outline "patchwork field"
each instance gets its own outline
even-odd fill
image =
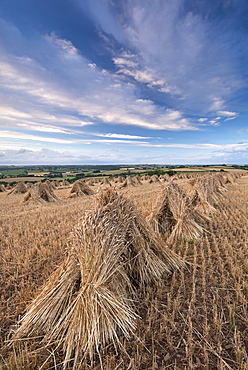
[[[148,285],[140,295],[136,303],[136,309],[140,318],[136,320],[137,328],[130,338],[125,338],[120,334],[120,345],[116,347],[110,343],[101,353],[82,365],[78,365],[75,369],[134,370],[140,369],[207,370],[248,370],[248,364],[248,237],[248,176],[243,176],[226,185],[225,194],[213,203],[215,210],[209,217],[199,221],[204,229],[203,235],[199,238],[180,238],[169,246],[187,263],[185,269],[166,275],[156,284]],[[63,369],[63,351],[55,345],[48,346],[40,344],[40,338],[29,341],[24,341],[22,346],[10,343],[13,334],[17,328],[17,322],[24,314],[28,306],[41,290],[43,286],[68,253],[70,234],[86,210],[92,210],[96,202],[96,195],[73,198],[68,198],[71,188],[65,187],[53,191],[60,201],[44,205],[23,203],[24,194],[7,195],[7,191],[0,193],[0,286],[1,290],[0,311],[0,368],[6,370]],[[118,191],[135,204],[138,213],[149,219],[165,183],[150,183],[146,182],[139,186],[124,188]],[[188,180],[183,179],[175,181],[186,191],[192,186]],[[90,187],[96,193],[101,188],[97,184]]]

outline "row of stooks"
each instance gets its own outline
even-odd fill
[[[96,353],[100,354],[100,349],[112,342],[116,348],[120,344],[122,336],[128,337],[135,332],[139,301],[147,286],[159,282],[165,274],[170,274],[177,270],[182,271],[186,263],[165,244],[169,245],[179,238],[195,238],[200,236],[203,230],[199,223],[202,219],[208,219],[210,213],[216,212],[215,205],[226,190],[226,183],[236,179],[235,174],[228,178],[221,175],[214,175],[191,180],[191,189],[187,195],[175,182],[169,182],[165,187],[149,220],[144,219],[137,211],[133,203],[111,187],[97,195],[96,209],[86,212],[72,232],[70,238],[67,257],[51,277],[41,292],[33,302],[20,322],[12,343],[24,342],[24,339],[32,339],[40,346],[45,345],[52,348],[51,354],[61,349],[64,354],[63,368],[77,369],[80,363],[93,357]]]
[[[116,178],[111,179],[107,177],[100,179],[100,178],[84,180],[78,180],[74,182],[69,196],[71,198],[84,195],[90,195],[94,194],[93,190],[89,188],[89,186],[100,185],[100,186],[104,185],[115,186],[119,189],[129,187],[133,187],[142,185],[145,183],[162,183],[170,180],[170,176],[166,174],[159,177],[157,175],[147,176],[129,176],[125,177],[119,176]],[[55,180],[53,181],[46,180],[43,184],[47,184],[44,187],[40,181],[34,184],[29,182],[25,183],[22,181],[18,182],[13,188],[9,183],[6,187],[2,184],[0,184],[0,193],[8,191],[7,195],[22,194],[29,192],[30,194],[24,198],[24,202],[31,200],[38,201],[40,197],[38,196],[39,192],[43,196],[43,200],[50,202],[54,202],[58,200],[58,199],[54,194],[50,194],[50,196],[46,196],[46,190],[53,193],[53,191],[57,189],[68,188],[72,185],[66,180],[60,181],[60,182]],[[174,180],[185,178],[191,178],[193,175],[188,175],[175,175],[171,178]],[[41,196],[40,202],[44,203]]]
[[[144,180],[151,183],[156,182],[160,182],[169,181],[170,177],[168,174],[158,176],[154,175],[151,176],[147,175],[139,176],[141,175],[122,177],[124,176],[120,176],[110,179],[109,177],[99,178],[90,178],[84,181],[88,186],[97,185],[110,185],[112,180],[112,184],[122,184],[122,187],[130,186],[134,186],[141,185]],[[8,191],[10,195],[11,194],[20,193],[24,193],[32,186],[33,182],[26,182],[20,181],[17,185],[13,187],[9,183],[5,186],[2,184],[0,184],[0,192]],[[70,182],[65,179],[61,181],[53,180],[55,181],[46,180],[46,183],[52,184],[53,189],[70,186]],[[174,180],[179,179],[188,179],[196,175],[190,174],[177,174],[172,176]]]
[[[5,190],[9,190],[7,195],[22,194],[26,194],[22,203],[38,203],[45,204],[48,202],[56,202],[60,200],[54,193],[55,189],[67,188],[71,186],[67,180],[63,180],[62,182],[46,180],[44,183],[40,182],[34,184],[30,183],[19,182],[15,187],[9,189],[0,184],[0,192],[5,192]],[[170,178],[168,175],[163,175],[159,177],[156,175],[151,176],[143,176],[142,178],[139,176],[129,176],[125,178],[119,176],[119,177],[110,182],[108,178],[104,178],[100,182],[100,186],[105,185],[110,186],[114,185],[118,189],[139,186],[145,183],[162,183],[179,179],[177,174]],[[73,184],[68,197],[71,198],[88,195],[93,195],[94,191],[89,187],[98,184],[90,178],[88,181],[76,180]],[[226,181],[232,182],[232,175],[228,174],[225,174]],[[193,177],[193,181],[200,177],[198,176]],[[190,179],[193,175],[188,175]]]
[[[50,182],[48,179],[44,182],[38,182],[34,184],[28,183],[20,182],[13,188],[9,189],[7,195],[22,194],[26,194],[23,201],[25,203],[31,203],[31,202],[44,204],[48,202],[56,202],[60,199],[54,194],[54,190],[64,188],[70,187],[70,183],[65,180],[61,183],[54,181]],[[69,198],[92,195],[95,193],[90,187],[99,183],[95,182],[92,179],[87,181],[78,180],[74,182],[70,190]],[[107,177],[100,181],[100,186],[104,185],[111,186],[113,185],[120,189],[128,187],[132,187],[139,186],[143,184],[141,181],[139,176],[135,176],[133,177],[129,176],[126,178],[119,177],[111,183]],[[148,179],[148,183],[161,182],[162,180],[157,177],[159,176],[154,175]],[[4,192],[5,188],[0,184],[0,192]],[[166,179],[164,176],[163,181],[166,181]]]
[[[142,185],[145,180],[150,183],[157,182],[162,182],[167,181],[171,178],[167,175],[165,175],[158,177],[157,175],[149,176],[141,176],[127,176],[126,178],[119,176],[116,178],[112,179],[105,177],[102,179],[98,178],[94,179],[82,180],[76,180],[73,184],[78,184],[83,183],[88,186],[101,185],[115,185],[119,184],[119,188],[125,187],[129,187]],[[0,183],[0,192],[9,192],[6,194],[11,195],[25,193],[31,188],[33,187],[33,183],[20,181],[13,187],[9,184],[6,186]],[[48,185],[52,190],[70,187],[70,183],[66,180],[61,181],[53,180],[55,181],[46,180],[44,183]],[[40,181],[35,184],[37,187],[37,183],[40,184]],[[179,177],[178,176],[173,178],[175,179]]]

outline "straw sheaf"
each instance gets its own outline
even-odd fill
[[[116,221],[117,229],[121,228],[126,228],[125,239],[127,246],[125,252],[128,256],[130,274],[135,275],[141,285],[143,285],[149,281],[154,281],[160,277],[165,272],[171,272],[182,267],[182,260],[168,248],[163,245],[164,244],[159,234],[155,232],[147,222],[137,211],[133,203],[110,188],[107,192],[100,194],[98,201],[103,208],[104,212],[109,218],[108,222],[110,225],[113,219],[112,214],[113,210],[118,210]],[[126,221],[123,220],[123,215],[129,215]],[[153,264],[157,262],[158,266],[157,272]],[[106,233],[108,228],[106,224]]]
[[[50,183],[55,187],[53,188],[56,188],[60,186],[60,185],[59,181],[55,180]]]
[[[235,175],[234,177],[231,173],[227,173],[224,178],[225,178],[225,183],[228,184],[234,184],[235,182]]]
[[[110,179],[106,177],[101,181],[101,185],[107,185],[111,186],[111,184],[109,180]]]
[[[180,238],[192,239],[193,238],[199,238],[203,232],[203,228],[195,221],[192,204],[191,200],[176,183],[170,182],[163,190],[162,194],[158,199],[154,210],[149,220],[154,230],[163,234],[166,239],[167,243],[171,244]]]
[[[77,181],[73,183],[72,189],[71,189],[69,197],[72,198],[82,196],[94,195],[94,191],[84,182],[80,180],[77,180]]]
[[[222,176],[221,176],[215,175],[217,176],[213,176],[205,177],[207,178],[201,180],[200,184],[205,190],[207,198],[207,201],[212,205],[217,205],[220,199],[224,197],[225,197],[225,193],[227,190],[223,182],[222,181]]]
[[[156,175],[152,175],[150,178],[149,182],[152,183],[160,183],[159,177]]]
[[[117,182],[121,183],[124,182],[125,178],[121,176],[118,176],[117,181]]]
[[[158,198],[155,206],[152,213],[148,219],[148,220],[152,227],[155,232],[164,234],[166,233],[170,233],[175,225],[176,221],[170,208],[170,203],[168,195],[168,193],[165,188],[164,188],[161,194]]]
[[[54,189],[55,191],[56,187],[53,181],[52,183],[50,180],[47,180],[43,183],[46,184],[49,189],[53,191]]]
[[[134,178],[130,176],[127,176],[126,180],[128,188],[129,187],[133,187],[137,185],[137,184]]]
[[[16,194],[26,193],[27,191],[27,190],[26,186],[24,182],[19,182],[16,186],[7,193],[7,195],[11,195]]]
[[[65,180],[63,180],[61,184],[61,185],[65,187],[70,186],[70,185],[69,181]]]
[[[142,178],[138,175],[136,175],[135,177],[134,175],[134,180],[137,184],[138,185],[143,185],[141,179]]]
[[[212,214],[217,212],[216,208],[213,207],[208,201],[206,186],[205,188],[202,183],[196,183],[189,195],[195,213],[196,211],[196,216],[199,216],[198,215],[204,219],[210,220],[210,219],[209,215],[213,215]]]
[[[135,182],[135,181],[131,176],[127,176],[127,178],[121,183],[120,184],[118,187],[119,189],[129,187],[133,187],[137,186],[137,182]]]
[[[64,361],[64,369],[69,364],[73,364],[73,369],[77,369],[79,362],[86,358],[90,358],[103,347],[111,341],[116,347],[120,342],[120,335],[128,337],[135,331],[137,314],[136,307],[140,289],[145,290],[146,284],[150,282],[157,282],[163,274],[184,268],[184,264],[180,257],[164,246],[160,236],[155,233],[137,212],[132,202],[119,195],[114,190],[110,189],[98,196],[98,202],[95,210],[86,212],[73,231],[71,237],[71,246],[69,254],[65,261],[53,275],[40,294],[31,305],[27,313],[21,321],[21,325],[16,334],[14,340],[34,336],[43,336],[42,342],[62,348],[65,354]]]
[[[60,200],[59,199],[54,193],[51,186],[45,183],[39,183],[41,182],[34,184],[29,190],[27,194],[26,194],[24,198],[23,203],[31,203],[42,204],[46,204],[50,202],[57,202]]]
[[[88,181],[87,179],[87,185],[89,186],[93,186],[94,184],[94,180],[93,179],[89,179]]]

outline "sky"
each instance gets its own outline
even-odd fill
[[[26,165],[35,164],[248,164],[248,0],[0,0],[0,164]]]

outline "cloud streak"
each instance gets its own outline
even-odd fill
[[[238,58],[247,48],[244,34],[240,33],[239,22],[244,22],[248,9],[244,2],[239,1],[234,9],[232,2],[226,2],[220,1],[220,7],[223,7],[223,17],[213,17],[215,9],[212,0],[208,6],[203,2],[197,7],[193,1],[186,2],[182,0],[158,1],[151,2],[145,6],[138,0],[130,0],[122,4],[122,10],[126,16],[122,17],[124,31],[129,42],[136,51],[135,58],[116,57],[114,61],[119,67],[119,73],[131,76],[138,81],[145,83],[153,89],[154,85],[150,81],[158,81],[165,86],[164,90],[160,87],[159,91],[163,91],[172,95],[176,93],[176,102],[181,96],[180,109],[191,111],[193,105],[195,113],[201,114],[201,112],[209,113],[222,109],[229,104],[226,102],[247,84],[243,77],[243,67]],[[244,13],[242,17],[238,10],[242,8]],[[143,70],[136,68],[143,65]],[[151,71],[156,70],[156,76]]]
[[[6,54],[1,64],[1,79],[2,101],[4,105],[0,112],[0,123],[4,126],[6,121],[13,128],[18,127],[17,121],[22,120],[24,124],[32,124],[35,130],[39,129],[41,123],[50,126],[53,120],[53,125],[48,132],[56,126],[67,128],[80,127],[90,125],[94,123],[117,124],[141,127],[152,130],[184,130],[195,129],[194,124],[184,117],[181,111],[169,109],[165,110],[149,99],[137,99],[135,86],[121,81],[117,75],[112,75],[97,68],[81,55],[71,42],[58,38],[53,34],[38,41],[47,47],[57,66],[56,72],[52,75],[41,63],[30,56],[26,57],[11,56]],[[14,107],[10,107],[13,96],[15,97]],[[69,91],[67,84],[69,80],[71,85]],[[11,100],[9,97],[11,92]]]

